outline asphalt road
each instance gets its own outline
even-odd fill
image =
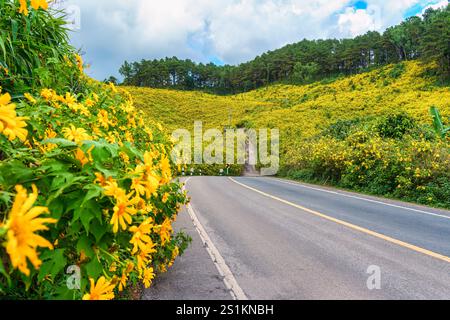
[[[193,200],[190,207],[234,277],[235,285],[250,299],[450,299],[450,212],[423,207],[351,193],[270,178],[257,178],[243,177],[231,179],[223,177],[193,177],[187,183],[187,189]],[[196,249],[186,252],[187,258],[204,265],[205,273],[193,271],[191,275],[191,290],[205,285],[201,277],[208,273],[212,277],[221,278],[216,269],[211,267],[212,259],[197,247],[204,240],[196,239]],[[165,290],[169,300],[171,288],[183,277],[176,265],[171,272]],[[224,287],[217,285],[217,290],[211,289],[206,297],[224,299]],[[189,273],[189,264],[179,269]],[[186,219],[184,227],[188,228],[192,222]],[[190,299],[188,292],[180,298]],[[379,279],[379,288],[372,288],[378,284],[375,279]],[[368,288],[368,277],[372,289]]]

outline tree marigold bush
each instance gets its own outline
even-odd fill
[[[175,234],[172,225],[180,208],[188,200],[180,185],[174,181],[169,152],[172,146],[162,127],[149,119],[144,121],[141,113],[135,110],[130,95],[112,85],[103,85],[84,76],[82,59],[68,43],[62,20],[57,12],[50,12],[46,1],[0,1],[0,144],[0,295],[7,298],[26,299],[110,299],[124,296],[129,287],[140,283],[149,287],[157,272],[164,272],[187,246],[189,239],[182,233]]]

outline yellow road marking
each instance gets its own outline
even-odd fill
[[[233,182],[241,186],[265,196],[291,206],[309,213],[322,218],[364,233],[372,236],[386,241],[409,249],[432,257],[446,262],[450,263],[450,257],[407,243],[402,241],[367,229],[329,216],[321,213],[296,204],[280,198],[269,194],[246,185],[241,183],[230,177],[229,179]]]

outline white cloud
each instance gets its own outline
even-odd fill
[[[65,0],[79,6],[81,13],[81,29],[71,36],[73,43],[86,51],[85,60],[92,64],[92,75],[100,79],[112,74],[117,75],[117,71],[124,60],[136,60],[177,56],[207,63],[212,57],[216,57],[227,63],[235,64],[248,60],[262,53],[305,38],[347,37],[363,33],[369,30],[382,30],[387,27],[400,22],[408,9],[420,2],[425,6],[430,1],[408,0],[385,1],[381,0],[367,0],[368,5],[367,9],[352,9],[350,0],[150,0]]]
[[[435,3],[430,4],[423,8],[422,12],[418,15],[420,16],[424,14],[426,10],[431,8],[433,9],[437,9],[445,7],[449,4],[449,1],[447,0],[442,0],[442,1]]]
[[[339,15],[338,25],[339,23],[339,29],[342,34],[347,34],[352,37],[362,34],[370,30],[379,30],[380,28],[379,22],[375,13],[371,14],[369,10],[365,9],[361,9],[347,8],[344,13]]]

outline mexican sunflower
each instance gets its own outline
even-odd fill
[[[29,12],[28,9],[27,0],[19,0],[20,7],[19,9],[19,13],[21,13],[25,15],[26,16],[28,16]]]
[[[5,94],[0,96],[0,133],[3,133],[11,142],[17,138],[18,138],[22,141],[25,141],[28,134],[28,132],[25,128],[27,125],[25,121],[29,118],[23,117],[18,117],[15,108],[16,108],[15,104],[10,103],[11,101],[11,97],[9,93]]]
[[[173,229],[171,224],[171,220],[167,218],[166,218],[162,225],[160,225],[155,228],[159,233],[161,240],[161,244],[163,245],[169,241],[170,241],[171,235],[173,233]]]
[[[48,4],[46,0],[31,0],[31,6],[36,10],[38,10],[40,8],[47,10],[48,8]]]
[[[17,194],[6,225],[7,233],[7,241],[6,248],[11,260],[12,266],[19,269],[22,273],[28,276],[30,271],[27,265],[27,258],[37,270],[43,262],[38,258],[37,247],[43,247],[53,249],[52,245],[49,241],[35,233],[37,231],[44,231],[49,229],[45,224],[58,222],[51,218],[40,218],[41,215],[49,212],[47,207],[32,207],[38,196],[38,192],[35,185],[32,186],[33,192],[28,195],[26,189],[19,185],[16,188]]]
[[[90,140],[91,138],[85,129],[81,128],[77,128],[73,125],[69,125],[71,126],[68,128],[63,128],[63,132],[64,136],[66,139],[74,142],[79,143],[83,141]]]
[[[152,240],[149,235],[153,227],[153,220],[154,219],[150,218],[140,224],[139,227],[135,226],[131,227],[128,231],[133,232],[132,240],[131,238],[130,243],[134,246],[131,254],[135,254],[138,250],[138,248],[142,250],[145,250],[146,246],[150,244],[152,244]]]
[[[98,279],[96,285],[94,279],[90,278],[90,293],[86,294],[83,296],[83,300],[110,300],[114,299],[114,295],[113,291],[116,285],[112,285],[110,281],[107,281],[105,277],[103,276]]]
[[[109,224],[113,225],[113,233],[117,233],[119,229],[119,224],[122,230],[126,230],[128,225],[132,223],[132,215],[136,214],[138,210],[134,207],[140,199],[134,198],[130,200],[130,197],[132,197],[132,193],[127,195],[123,195],[117,198],[117,202],[113,210],[114,210],[113,215]]]

